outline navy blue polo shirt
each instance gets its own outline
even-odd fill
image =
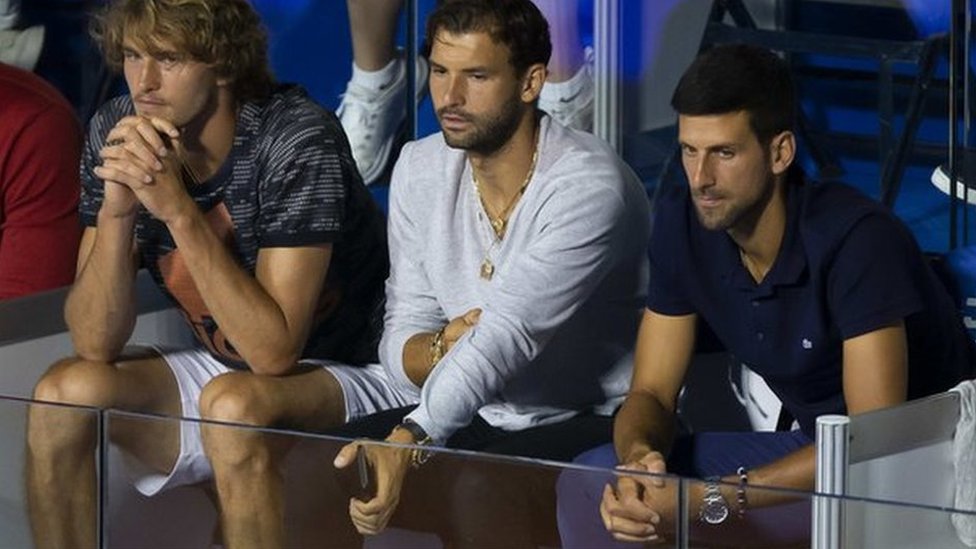
[[[698,221],[687,185],[667,190],[658,199],[649,253],[651,269],[647,308],[663,315],[684,315],[694,313],[707,322],[727,349],[765,379],[807,435],[813,437],[817,415],[846,412],[842,383],[842,341],[905,320],[909,343],[909,399],[945,390],[972,375],[969,344],[954,305],[941,281],[936,277],[908,229],[882,205],[844,184],[807,182],[797,168],[786,183],[787,225],[780,251],[765,279],[757,285],[741,261],[737,246],[725,231],[706,230]]]

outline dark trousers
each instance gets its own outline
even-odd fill
[[[491,426],[479,417],[449,439],[447,446],[452,449],[478,451],[477,455],[460,452],[437,453],[421,468],[408,471],[392,526],[437,533],[448,547],[536,547],[540,545],[558,546],[555,512],[555,485],[561,468],[529,460],[498,458],[506,456],[568,462],[584,450],[609,442],[612,437],[612,417],[585,414],[558,423],[514,431],[507,431]],[[402,408],[372,415],[344,426],[330,434],[353,438],[384,439],[412,408]]]
[[[769,463],[813,442],[799,431],[789,432],[755,432],[705,433],[681,437],[676,440],[668,461],[669,473],[685,477],[702,478],[734,474],[740,465],[748,469]],[[558,524],[563,548],[634,548],[639,544],[617,542],[606,531],[598,511],[604,487],[615,482],[615,475],[598,471],[571,469],[564,472],[558,482]],[[746,539],[765,547],[807,545],[810,526],[809,501],[774,508],[749,510],[747,516],[749,520],[738,526],[738,532],[723,532],[726,544],[711,539],[704,545],[711,547],[748,547],[751,543],[740,543],[738,539]],[[603,469],[614,468],[618,463],[612,444],[593,449],[579,456],[573,464]],[[690,501],[689,506],[689,520],[696,522],[701,501]],[[734,511],[736,502],[729,501],[730,508]]]

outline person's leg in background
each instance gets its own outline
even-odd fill
[[[337,112],[349,139],[353,155],[365,183],[372,184],[382,176],[391,158],[397,130],[406,116],[404,96],[407,87],[405,60],[397,50],[395,43],[397,22],[403,6],[403,0],[347,0],[353,55],[352,75]],[[592,52],[583,48],[579,30],[579,0],[533,0],[549,21],[554,51],[549,66],[550,73],[541,95],[539,106],[563,125],[586,131],[592,130],[593,118],[594,90],[592,70]],[[426,83],[426,64],[418,63],[418,96]]]
[[[13,28],[19,21],[21,10],[21,5],[20,0],[0,0],[0,29],[5,30]]]
[[[44,40],[44,27],[40,25],[33,26],[25,29],[18,29],[22,11],[21,0],[0,0],[0,62],[33,71],[40,55]]]
[[[539,98],[539,108],[545,111],[563,125],[585,131],[591,131],[593,124],[594,90],[592,67],[592,51],[583,47],[579,26],[579,0],[533,0],[550,24],[551,41],[553,46],[552,56],[548,66],[549,76]]]
[[[397,21],[403,5],[403,0],[347,0],[353,55],[352,75],[337,112],[349,139],[354,158],[365,183],[370,185],[381,176],[388,163],[398,127],[406,117],[404,97],[406,86],[406,70],[404,60],[397,52],[395,45]]]

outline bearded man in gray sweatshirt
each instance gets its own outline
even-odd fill
[[[442,132],[404,146],[394,170],[391,185],[389,224],[391,275],[387,282],[387,306],[380,358],[392,385],[418,405],[353,422],[344,432],[354,436],[382,432],[389,442],[452,447],[565,461],[597,439],[610,440],[610,414],[627,390],[630,358],[645,292],[649,218],[646,194],[638,179],[605,143],[590,135],[562,127],[536,108],[551,49],[547,22],[530,0],[464,0],[442,3],[427,20],[426,47],[431,69],[429,87]],[[452,478],[431,479],[437,474],[436,460],[420,468],[425,452],[369,445],[365,457],[375,472],[376,497],[351,500],[350,517],[360,534],[381,532],[398,507],[407,508],[412,484],[455,482]],[[462,501],[444,501],[454,545],[511,546],[530,542],[522,534],[537,521],[525,498],[512,498],[496,483],[490,491]],[[504,529],[471,506],[476,499],[485,508],[495,496],[507,508]],[[358,444],[349,444],[336,457],[336,466],[344,468],[354,461]],[[535,493],[550,494],[554,479],[547,477]],[[451,489],[444,488],[437,500],[451,500]]]

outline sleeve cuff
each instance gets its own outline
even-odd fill
[[[431,444],[435,446],[445,446],[448,438],[453,434],[440,429],[431,419],[421,405],[404,418],[409,419],[421,426],[431,439]]]

